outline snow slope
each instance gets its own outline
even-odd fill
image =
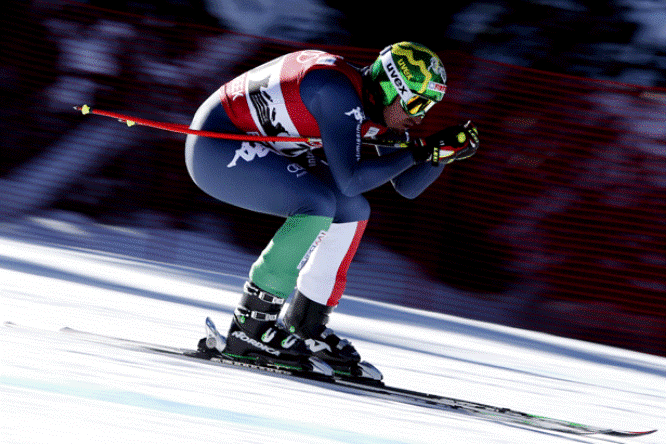
[[[88,342],[78,336],[59,332],[64,326],[132,339],[192,348],[203,334],[203,321],[209,314],[224,331],[239,296],[243,278],[81,249],[48,246],[8,237],[0,239],[0,357],[0,442],[5,443],[232,443],[565,443],[630,442],[655,444],[666,442],[666,359],[603,346],[350,297],[345,298],[331,320],[332,327],[353,341],[364,357],[382,370],[387,384],[480,402],[572,421],[629,430],[663,429],[654,434],[637,438],[585,437],[533,430],[458,413],[405,405],[296,381],[167,356],[127,350]]]

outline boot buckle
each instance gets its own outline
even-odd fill
[[[253,311],[238,307],[235,311],[235,315],[239,317],[248,317],[254,319],[258,321],[277,321],[278,317],[278,314],[272,314],[263,312]]]
[[[244,292],[253,296],[265,302],[275,305],[284,305],[285,299],[279,297],[260,289],[260,288],[248,281],[244,286]]]

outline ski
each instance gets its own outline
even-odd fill
[[[242,360],[219,353],[210,337],[211,330],[207,323],[207,337],[202,339],[198,349],[180,348],[116,337],[64,327],[60,331],[67,334],[73,334],[90,341],[127,349],[173,356],[188,359],[200,360],[213,365],[219,365],[266,373],[271,375],[296,379],[351,393],[440,410],[455,411],[498,422],[515,424],[535,429],[553,431],[578,435],[602,435],[620,437],[636,437],[653,433],[658,430],[640,431],[627,431],[598,427],[526,413],[510,409],[438,395],[391,386],[375,379],[336,373],[330,375],[293,366],[263,363],[246,359]],[[18,327],[13,323],[4,323],[9,327]],[[219,335],[218,341],[224,341],[224,337]],[[217,342],[218,347],[223,343]]]

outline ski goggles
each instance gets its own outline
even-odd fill
[[[419,94],[413,93],[414,95],[410,98],[406,100],[401,98],[400,102],[403,109],[409,116],[418,117],[423,117],[437,102]]]

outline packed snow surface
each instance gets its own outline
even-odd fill
[[[63,326],[120,337],[180,347],[194,347],[204,332],[204,317],[209,316],[226,332],[244,278],[82,249],[59,247],[0,237],[0,346],[2,358],[0,380],[0,442],[5,443],[284,443],[577,443],[628,442],[656,444],[666,442],[666,359],[644,354],[350,297],[344,298],[329,325],[353,342],[364,358],[382,370],[386,384],[597,426],[630,430],[663,429],[651,435],[635,438],[570,435],[497,422],[454,411],[429,409],[365,396],[310,383],[171,356],[129,350],[93,342],[59,331]]]

